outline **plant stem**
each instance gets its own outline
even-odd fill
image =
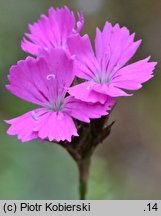
[[[85,200],[87,191],[87,186],[89,174],[90,160],[90,158],[86,158],[84,159],[83,159],[79,161],[77,161],[77,163],[79,171],[79,185],[80,183],[79,188],[80,196],[80,200]]]

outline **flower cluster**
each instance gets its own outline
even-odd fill
[[[76,120],[89,123],[90,119],[99,118],[108,114],[110,110],[115,103],[115,98],[121,96],[131,96],[124,90],[137,90],[141,88],[143,83],[153,77],[153,71],[157,62],[149,62],[150,57],[144,59],[128,65],[128,61],[132,58],[140,45],[141,41],[134,41],[135,34],[130,34],[126,27],[121,27],[117,24],[113,26],[107,21],[102,31],[97,28],[95,42],[95,52],[92,48],[89,37],[86,33],[83,37],[82,32],[84,25],[84,18],[82,13],[78,13],[78,21],[76,21],[74,14],[66,7],[59,9],[50,8],[47,16],[41,15],[39,21],[29,26],[30,34],[26,33],[21,45],[23,50],[35,56],[35,58],[29,56],[24,60],[20,60],[16,65],[11,67],[9,77],[8,75],[9,83],[6,88],[13,94],[22,99],[35,104],[40,107],[27,113],[19,117],[5,121],[12,126],[7,131],[9,135],[18,135],[18,138],[23,142],[38,138],[42,140],[48,139],[50,141],[66,141],[71,142],[72,136],[78,136]]]

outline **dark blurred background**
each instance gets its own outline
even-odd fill
[[[20,47],[20,43],[24,32],[28,31],[27,25],[37,20],[42,12],[46,14],[50,6],[61,7],[65,4],[75,11],[80,10],[84,11],[85,19],[85,31],[94,39],[96,26],[102,28],[106,20],[116,23],[127,26],[131,32],[136,32],[137,39],[143,39],[142,45],[133,60],[139,59],[151,55],[153,60],[159,63],[155,72],[155,77],[143,86],[145,87],[135,93],[133,97],[124,98],[120,98],[116,107],[111,116],[110,121],[116,120],[111,134],[107,141],[97,149],[93,158],[92,163],[89,185],[89,189],[87,198],[92,199],[161,199],[161,79],[160,68],[161,46],[161,0],[152,1],[148,0],[81,0],[66,1],[60,0],[0,0],[0,199],[78,199],[78,175],[76,166],[68,154],[60,147],[56,145],[47,143],[41,144],[37,141],[26,143],[22,143],[14,137],[10,137],[5,134],[8,127],[2,120],[18,116],[30,110],[34,106],[11,95],[5,88],[9,67],[17,62],[17,60],[25,58],[28,55],[22,51]]]

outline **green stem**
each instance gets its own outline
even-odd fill
[[[77,162],[79,170],[79,184],[80,182],[79,188],[80,196],[80,200],[85,200],[87,191],[87,186],[89,174],[90,160],[90,158],[85,158],[87,159],[83,159]]]

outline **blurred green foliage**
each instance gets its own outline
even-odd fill
[[[94,0],[92,5],[90,0],[63,1],[53,0],[0,0],[0,121],[0,199],[78,199],[78,174],[76,166],[68,154],[60,146],[47,143],[41,144],[37,141],[26,143],[22,143],[15,137],[10,137],[5,134],[8,127],[2,120],[15,117],[24,113],[35,106],[19,99],[9,93],[5,88],[9,67],[28,55],[20,49],[20,43],[24,32],[27,32],[27,25],[37,20],[41,13],[47,13],[49,6],[61,6],[68,5],[73,11],[81,10],[85,11],[86,22],[85,31],[94,39],[96,25],[102,28],[106,20],[125,25],[132,31],[137,32],[137,38],[143,38],[143,44],[134,59],[143,58],[148,55],[153,55],[153,60],[160,61],[161,51],[161,16],[159,8],[161,7],[161,1],[156,0],[155,4],[149,0],[134,0],[130,1],[126,0],[121,1],[117,0]],[[93,158],[92,167],[90,176],[88,196],[89,199],[161,199],[161,186],[160,188],[161,177],[161,96],[160,98],[161,87],[160,65],[159,65],[154,79],[147,83],[143,89],[136,93],[133,97],[120,99],[111,118],[117,120],[114,126],[110,138],[97,151]]]

